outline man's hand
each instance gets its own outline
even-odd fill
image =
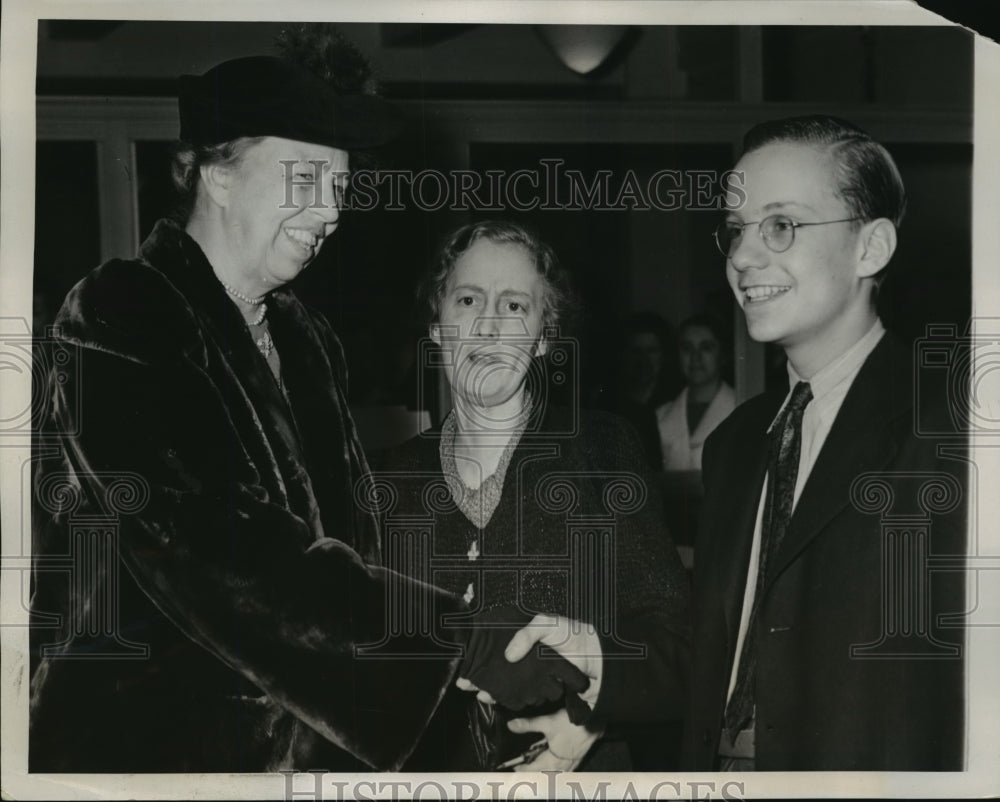
[[[599,694],[602,671],[602,651],[599,639],[593,626],[566,617],[540,614],[534,617],[531,622],[515,634],[505,650],[505,656],[508,661],[515,662],[521,659],[531,651],[537,641],[551,647],[590,679],[589,688],[579,696],[593,709]]]
[[[548,748],[532,761],[514,767],[514,771],[541,771],[548,770],[571,771],[576,768],[596,740],[601,736],[601,732],[588,729],[585,725],[572,725],[565,708],[554,713],[531,718],[518,718],[508,722],[508,728],[514,733],[538,732],[544,735],[548,743]]]

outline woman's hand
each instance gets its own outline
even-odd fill
[[[478,701],[488,704],[495,704],[495,701],[489,693],[480,689],[468,679],[460,676],[455,683],[460,690],[468,692],[476,692]]]
[[[531,761],[514,767],[514,771],[542,771],[547,770],[570,771],[576,768],[594,743],[602,735],[601,731],[589,729],[586,725],[575,725],[570,722],[566,709],[562,709],[554,713],[531,718],[517,718],[508,722],[508,728],[514,733],[540,732],[544,735],[548,743],[548,748]]]

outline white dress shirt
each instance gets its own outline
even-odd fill
[[[803,413],[800,457],[793,498],[793,511],[845,397],[861,367],[886,332],[882,323],[877,319],[871,329],[853,346],[814,375],[809,381],[813,396]],[[766,476],[758,506],[738,637],[727,698],[731,697],[737,678],[739,662],[755,596],[762,534],[762,521],[766,496],[767,478]],[[791,391],[799,381],[804,381],[789,363],[787,367],[789,378],[789,392],[771,426],[775,423],[791,396]]]

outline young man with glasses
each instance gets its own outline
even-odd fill
[[[941,615],[961,613],[964,601],[962,571],[929,574],[920,559],[926,555],[965,554],[965,481],[961,463],[938,456],[937,443],[915,435],[913,352],[885,331],[874,308],[877,290],[896,247],[906,197],[900,175],[888,152],[852,123],[816,115],[764,123],[749,131],[727,195],[737,200],[715,233],[731,286],[754,340],[779,344],[788,356],[789,386],[745,402],[708,438],[704,452],[705,513],[696,549],[693,688],[686,738],[687,767],[693,770],[960,770],[963,765],[964,697],[961,629],[946,629]],[[884,527],[886,516],[911,512],[911,529],[901,533]],[[942,497],[928,505],[927,486],[941,489]]]

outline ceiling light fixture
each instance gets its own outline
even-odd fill
[[[629,30],[628,26],[574,25],[540,25],[535,27],[541,37],[565,66],[581,75],[587,75],[598,69],[624,40]]]

